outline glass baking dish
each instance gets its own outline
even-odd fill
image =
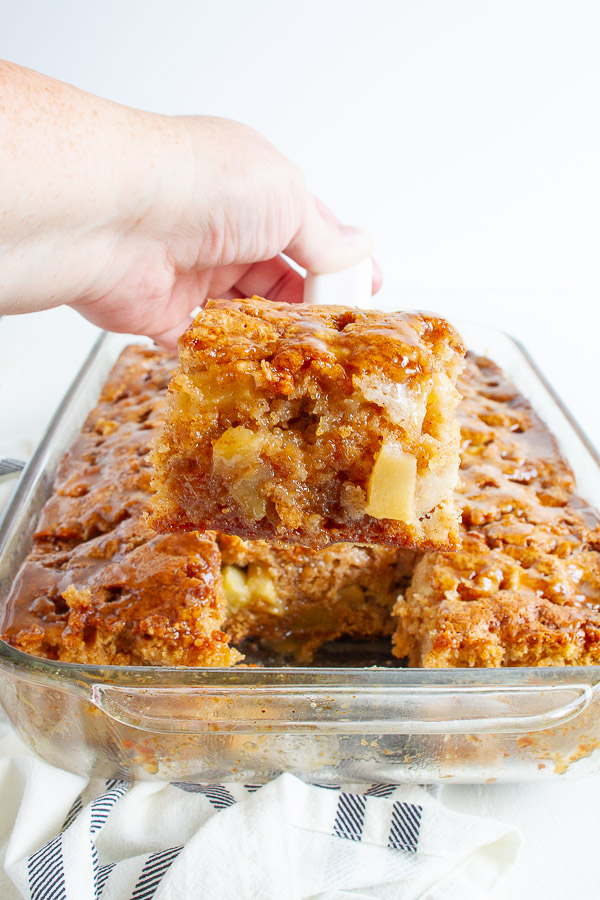
[[[338,668],[299,667],[210,669],[98,666],[63,663],[32,657],[0,641],[0,701],[19,735],[50,763],[80,774],[202,782],[234,780],[260,783],[285,770],[319,783],[395,781],[513,782],[584,774],[600,770],[600,667],[474,669]],[[50,492],[57,465],[94,403],[120,349],[137,338],[104,334],[99,339],[57,411],[45,437],[30,462],[0,525],[0,605],[29,547],[40,510]],[[554,432],[577,476],[581,494],[597,506],[600,502],[600,458],[519,343],[495,330],[458,322],[468,346],[499,363]]]

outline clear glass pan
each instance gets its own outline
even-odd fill
[[[82,774],[190,781],[238,780],[261,783],[284,769],[316,782],[364,781],[471,782],[535,780],[600,770],[600,667],[474,669],[330,668],[208,669],[96,666],[61,663],[29,656],[0,641],[0,700],[19,735],[50,763]],[[0,525],[0,607],[29,546],[39,513],[50,491],[57,465],[97,398],[103,382],[122,347],[136,338],[102,335],[56,413],[48,431],[27,468]],[[519,343],[493,329],[458,323],[470,349],[490,356],[507,372],[556,435],[577,476],[581,494],[596,506],[600,505],[600,458]]]

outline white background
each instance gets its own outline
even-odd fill
[[[0,55],[120,102],[167,113],[209,113],[240,119],[257,128],[304,168],[309,184],[344,220],[369,226],[375,238],[375,252],[386,277],[381,303],[426,308],[494,323],[523,338],[596,442],[600,444],[600,419],[594,407],[593,374],[600,314],[600,4],[595,0],[374,0],[304,0],[300,4],[273,0],[101,0],[0,0]]]
[[[495,324],[521,338],[598,445],[600,434],[596,383],[600,311],[600,3],[577,0],[470,0],[370,0],[305,0],[301,3],[173,0],[52,0],[0,0],[0,55],[120,102],[167,113],[209,113],[243,120],[265,134],[304,169],[310,186],[346,221],[370,227],[385,280],[381,305],[417,306]],[[523,824],[527,840],[521,864],[497,897],[596,896],[588,884],[595,866],[600,780],[542,788],[453,788],[446,791],[448,801]],[[2,437],[8,440],[7,421],[22,440],[34,440],[81,351],[63,352],[40,370],[24,373],[19,346],[29,326],[24,319],[5,333],[0,374],[0,414],[19,374],[22,403],[3,421]],[[65,315],[45,314],[32,325],[41,344],[55,328],[65,343],[92,332]],[[43,402],[35,397],[41,383]]]

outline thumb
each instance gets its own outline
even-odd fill
[[[370,255],[372,240],[368,232],[362,229],[342,224],[321,200],[308,194],[304,218],[293,239],[283,252],[294,261],[312,273],[323,274],[340,271],[361,261]]]

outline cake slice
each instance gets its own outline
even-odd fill
[[[132,344],[123,351],[103,388],[97,404],[87,418],[81,430],[59,465],[53,490],[42,511],[36,530],[36,542],[65,550],[109,531],[126,519],[146,514],[151,486],[152,469],[149,457],[150,444],[163,419],[167,389],[176,361],[172,354],[149,347]]]
[[[460,434],[454,413],[460,398],[455,383],[463,363],[464,348],[458,333],[443,319],[416,313],[363,311],[340,306],[320,307],[274,303],[255,297],[250,300],[211,300],[179,342],[179,366],[170,384],[165,426],[153,453],[155,498],[152,525],[160,532],[213,529],[248,539],[262,539],[320,549],[341,541],[415,548],[452,548],[458,545],[458,514],[452,498],[458,475]]]
[[[167,385],[176,360],[169,354],[145,346],[126,347],[104,385],[98,402],[60,464],[52,492],[41,513],[32,549],[17,575],[3,609],[2,638],[25,652],[62,661],[103,665],[155,665],[230,666],[241,659],[221,627],[227,610],[222,584],[220,555],[214,534],[157,535],[147,524],[150,490],[149,442],[163,418]]]
[[[463,441],[459,502],[462,509],[463,542],[459,552],[425,552],[415,569],[410,585],[395,607],[397,625],[393,643],[395,656],[408,658],[409,665],[424,667],[473,667],[575,665],[597,664],[600,653],[600,522],[598,514],[576,496],[574,478],[550,432],[498,367],[486,359],[470,357],[459,385],[464,396],[459,412]]]
[[[54,551],[43,545],[37,545],[18,573],[9,596],[3,624],[3,638],[17,648],[32,654],[70,662],[107,665],[231,666],[243,657],[229,645],[229,636],[221,629],[227,608],[222,586],[219,551],[213,534],[157,535],[149,530],[143,519],[133,517],[123,521],[110,532],[81,543],[72,549]]]

